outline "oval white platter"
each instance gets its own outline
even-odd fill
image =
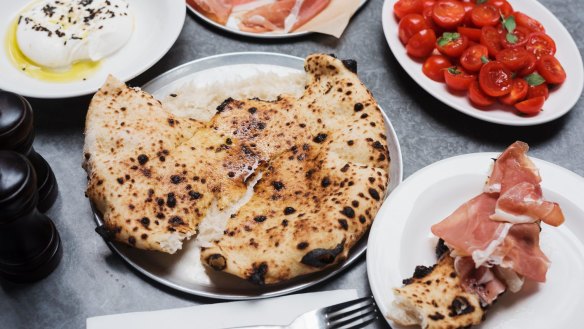
[[[260,287],[225,273],[220,273],[207,269],[200,261],[198,250],[190,241],[185,244],[182,250],[173,255],[134,249],[122,244],[107,242],[111,249],[133,268],[143,275],[166,286],[189,294],[213,298],[234,300],[266,298],[287,294],[304,289],[337,275],[354,263],[365,252],[367,245],[367,236],[364,236],[352,249],[346,261],[336,267],[317,273],[308,275],[279,284]],[[193,61],[175,68],[163,74],[144,85],[143,89],[161,100],[178,87],[189,82],[198,86],[231,81],[235,79],[248,78],[260,73],[266,72],[283,75],[304,70],[304,59],[282,54],[253,52],[217,55]],[[391,158],[390,169],[391,180],[388,186],[388,191],[392,191],[402,180],[402,158],[397,136],[386,114],[382,111],[385,120],[387,141]],[[103,222],[98,214],[94,212],[96,223],[100,226]]]
[[[437,99],[449,106],[461,112],[478,119],[494,123],[513,126],[525,126],[541,124],[554,120],[562,116],[572,109],[580,97],[584,86],[584,69],[581,55],[575,42],[570,34],[557,17],[536,0],[508,0],[515,10],[525,13],[541,22],[550,36],[555,40],[557,48],[556,56],[567,72],[567,79],[560,87],[550,93],[549,99],[545,103],[542,112],[535,116],[525,117],[517,115],[512,108],[498,103],[484,109],[480,109],[471,104],[466,94],[458,95],[449,92],[445,84],[431,80],[422,73],[422,61],[414,60],[407,55],[405,47],[398,38],[398,21],[393,12],[393,6],[398,0],[385,0],[382,12],[382,20],[383,30],[389,47],[400,64],[415,82]]]
[[[401,287],[403,279],[411,277],[416,265],[431,265],[436,263],[434,251],[437,240],[430,231],[431,226],[445,218],[461,205],[481,192],[492,162],[499,153],[476,153],[451,158],[432,164],[410,176],[391,194],[381,208],[371,229],[368,242],[367,265],[369,282],[376,301],[384,317],[394,299],[392,288]],[[560,203],[567,222],[556,228],[543,224],[539,244],[552,263],[547,275],[547,282],[540,284],[528,281],[521,292],[515,294],[507,292],[489,309],[485,322],[476,328],[489,329],[520,329],[575,328],[581,326],[581,309],[584,304],[584,269],[584,205],[581,198],[584,187],[584,178],[566,169],[542,160],[532,158],[539,169],[543,180],[542,187],[545,199]],[[389,320],[385,319],[395,329],[406,329]]]
[[[252,38],[265,39],[282,39],[298,37],[308,35],[314,32],[305,31],[286,33],[275,32],[257,33],[248,32],[242,31],[234,27],[223,25],[218,23],[207,17],[195,9],[187,3],[187,7],[192,13],[205,22],[221,30],[238,35]],[[360,10],[368,0],[362,0],[359,7]]]
[[[102,60],[99,70],[90,76],[84,81],[74,81],[65,83],[44,81],[33,78],[23,73],[8,60],[6,45],[6,38],[9,27],[17,15],[30,1],[3,1],[0,13],[0,39],[2,47],[0,59],[0,88],[9,91],[28,97],[45,98],[63,98],[79,96],[93,93],[98,89],[109,74],[113,74],[121,80],[126,81],[140,74],[152,66],[167,53],[178,37],[184,23],[186,12],[184,5],[184,0],[128,0],[130,8],[135,18],[134,32],[126,45],[115,53]]]

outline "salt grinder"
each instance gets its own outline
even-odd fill
[[[25,155],[32,164],[36,173],[39,197],[38,206],[39,211],[44,212],[50,208],[54,203],[58,194],[58,186],[53,172],[46,160],[34,150],[32,145],[34,140],[33,117],[32,109],[27,100],[20,96],[12,93],[0,90],[0,150],[12,150]]]
[[[57,230],[53,223],[48,217],[37,210],[38,193],[35,171],[30,162],[21,154],[11,151],[0,151],[0,277],[16,282],[29,282],[41,279],[50,274],[57,267],[62,255],[62,250],[60,238]]]

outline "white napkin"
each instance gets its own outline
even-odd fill
[[[357,290],[336,290],[322,292],[299,294],[262,300],[231,302],[149,312],[140,312],[87,318],[87,329],[116,329],[139,328],[143,329],[182,328],[188,323],[190,328],[205,329],[220,329],[239,326],[266,325],[287,325],[300,315],[311,310],[358,298]]]

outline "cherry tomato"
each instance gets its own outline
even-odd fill
[[[473,24],[479,27],[490,26],[496,26],[500,21],[500,15],[499,10],[495,7],[488,4],[482,4],[477,6],[473,9],[471,13],[471,17]]]
[[[445,34],[437,40],[436,47],[441,54],[451,57],[456,58],[460,57],[463,52],[468,46],[469,42],[467,37],[463,35],[457,34],[456,35],[459,36],[454,38],[449,41]]]
[[[484,64],[479,73],[479,83],[482,90],[488,95],[494,97],[499,97],[507,94],[511,91],[512,81],[512,73],[506,68],[504,64],[498,61],[491,61],[485,64]]]
[[[446,29],[451,29],[461,24],[463,20],[465,15],[465,11],[464,7],[461,2],[454,0],[440,0],[433,6],[433,13],[432,17],[436,24]]]
[[[496,28],[490,26],[486,26],[481,29],[481,36],[480,43],[488,48],[489,54],[491,57],[495,57],[496,55],[502,48],[499,32]]]
[[[475,45],[466,49],[463,53],[460,58],[460,63],[465,70],[472,72],[478,72],[483,65],[483,60],[482,62],[483,57],[488,58],[488,50],[486,46],[480,45]]]
[[[520,102],[516,104],[515,103],[515,108],[521,112],[525,114],[532,115],[538,114],[542,108],[545,101],[545,97],[541,96],[533,98],[531,98]]]
[[[537,70],[540,75],[545,79],[547,83],[554,84],[559,84],[563,83],[566,79],[566,73],[558,60],[554,56],[550,55],[543,55],[538,61],[536,65]]]
[[[515,42],[510,42],[507,33],[501,33],[501,43],[504,48],[511,48],[524,46],[527,42],[529,36],[531,32],[526,28],[521,26],[517,26],[510,34],[514,35],[516,39]]]
[[[433,7],[436,1],[432,1],[434,2],[430,6],[430,3],[427,3],[424,8],[422,15],[424,16],[426,23],[427,27],[433,30],[438,35],[442,34],[442,28],[435,23],[432,17],[433,13]]]
[[[538,97],[542,96],[547,100],[549,96],[549,91],[548,87],[546,83],[543,83],[537,86],[529,86],[528,88],[527,97],[525,98],[529,99]]]
[[[444,71],[444,79],[446,83],[449,88],[454,90],[463,91],[468,90],[471,83],[476,80],[476,76],[471,74],[466,73],[458,67],[450,67]]]
[[[472,26],[473,24],[471,16],[472,11],[476,5],[472,2],[463,2],[462,4],[463,6],[465,11],[465,15],[462,23],[466,26]]]
[[[435,46],[436,38],[434,31],[430,29],[426,29],[420,31],[412,36],[408,42],[406,46],[406,50],[409,55],[413,57],[423,58],[429,56],[433,51]]]
[[[401,19],[408,14],[415,13],[422,13],[423,7],[423,0],[400,0],[394,4],[394,12],[397,17]]]
[[[459,26],[457,29],[458,33],[459,33],[466,36],[469,40],[477,42],[480,42],[481,34],[481,29],[471,28]]]
[[[521,78],[513,79],[513,82],[510,93],[498,99],[504,104],[509,105],[513,105],[518,102],[522,101],[526,98],[528,91],[528,84],[525,80]]]
[[[444,82],[444,75],[443,71],[452,66],[452,65],[448,58],[444,56],[440,55],[433,55],[428,57],[424,63],[422,69],[423,73],[428,77],[433,80],[439,82]]]
[[[408,14],[401,19],[398,30],[400,41],[405,45],[413,35],[422,30],[427,28],[427,26],[424,17],[420,14]]]
[[[484,107],[489,106],[495,103],[495,99],[484,93],[481,89],[478,82],[475,79],[470,85],[468,91],[468,96],[470,100],[473,104],[477,106]]]
[[[526,49],[534,54],[538,59],[544,55],[554,55],[556,51],[556,47],[555,43],[551,37],[544,33],[540,32],[536,32],[529,35],[526,45]]]
[[[514,71],[519,71],[529,64],[530,58],[530,54],[524,48],[516,47],[514,48],[509,48],[501,50],[496,56],[496,59],[504,64],[509,70]]]
[[[544,27],[540,22],[521,12],[516,11],[516,12],[512,13],[515,18],[516,23],[518,26],[522,26],[528,28],[530,31],[535,32],[545,32],[545,28]]]
[[[514,11],[511,5],[505,0],[489,0],[485,3],[497,8],[501,13],[503,15],[506,17],[512,14]]]
[[[536,68],[537,58],[533,54],[528,52],[527,62],[523,68],[518,72],[517,71],[518,75],[522,77],[530,74],[534,72]]]

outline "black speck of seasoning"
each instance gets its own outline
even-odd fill
[[[140,165],[143,165],[147,163],[149,159],[145,154],[142,154],[138,155],[137,159]]]
[[[183,179],[182,178],[181,176],[177,175],[172,175],[170,178],[171,183],[176,184],[174,185],[181,183]]]
[[[380,196],[378,192],[376,192],[378,191],[372,188],[369,188],[368,191],[370,195],[374,200],[378,201],[380,200]]]
[[[366,221],[366,217],[364,215],[360,215],[359,218],[360,223],[364,224]]]
[[[297,244],[297,249],[302,250],[306,249],[309,245],[308,242],[301,242]]]
[[[226,106],[231,102],[234,100],[230,97],[229,97],[220,104],[216,109],[217,112],[220,113],[224,111]]]
[[[148,227],[150,223],[150,219],[146,217],[143,217],[140,221],[140,222],[145,228],[149,228]]]
[[[117,181],[119,184],[123,184],[124,182],[123,178],[119,177],[118,179],[117,177]]]
[[[229,173],[228,171],[228,175],[231,179],[232,178],[235,176],[235,173],[231,171]]]
[[[355,213],[353,208],[348,206],[345,206],[341,212],[344,215],[349,218],[353,218],[355,217]]]
[[[135,246],[136,242],[136,239],[132,236],[131,235],[128,239],[128,243],[133,246]]]
[[[321,182],[321,185],[324,189],[325,188],[331,185],[331,181],[330,181],[329,177],[324,177]]]
[[[171,97],[177,97],[177,94],[171,93],[173,94],[168,95]]]
[[[227,138],[226,140],[226,144],[228,145],[232,145],[233,142],[232,142],[231,138]]]
[[[363,110],[364,108],[363,104],[361,103],[356,103],[354,106],[354,110],[355,112],[359,112]]]
[[[323,133],[320,133],[312,139],[316,143],[321,143],[325,141],[327,137],[327,134]]]
[[[202,195],[198,192],[193,191],[189,191],[189,195],[191,200],[195,200],[200,199]]]
[[[285,220],[282,220],[281,224],[283,227],[287,227],[288,225],[288,220],[284,219]]]
[[[382,142],[376,141],[373,144],[373,146],[374,148],[383,150],[383,145],[380,143]]]
[[[263,215],[259,215],[259,216],[254,217],[254,221],[258,222],[259,223],[264,222],[267,218],[267,217]]]
[[[176,205],[176,201],[175,194],[171,192],[167,194],[167,198],[166,205],[171,208],[174,208]]]
[[[168,124],[172,127],[174,126],[175,122],[175,120],[171,118],[168,119]]]
[[[341,60],[341,61],[346,68],[350,71],[356,74],[357,72],[357,63],[355,60],[347,59],[345,60]]]
[[[286,207],[284,210],[284,214],[286,215],[290,215],[296,212],[296,210],[292,207]]]
[[[284,184],[282,182],[278,181],[273,181],[272,184],[273,187],[278,191],[282,190],[284,188]]]
[[[343,219],[339,219],[338,221],[342,229],[347,230],[348,230],[348,225],[347,220]]]
[[[185,224],[184,223],[184,221],[178,216],[173,216],[168,220],[169,224],[174,225],[172,226],[177,226]]]

